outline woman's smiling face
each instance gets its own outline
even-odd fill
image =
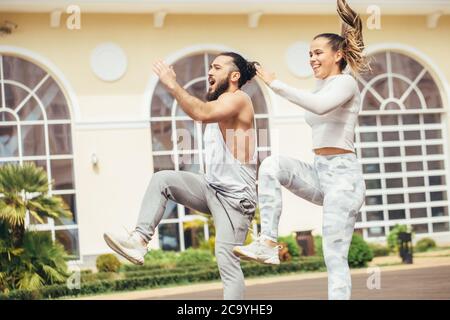
[[[333,51],[331,47],[328,42],[329,40],[323,37],[320,37],[315,39],[311,42],[309,56],[310,54],[310,64],[313,70],[315,78],[324,79],[329,76],[341,73],[339,67],[339,62],[342,57],[342,54],[341,50]]]

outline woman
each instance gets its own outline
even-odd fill
[[[370,69],[367,61],[363,54],[362,20],[348,5],[344,0],[337,0],[337,12],[343,21],[341,35],[326,33],[317,35],[310,44],[310,63],[317,81],[317,86],[313,93],[290,87],[279,80],[258,65],[257,74],[273,91],[299,106],[305,109],[305,120],[312,128],[314,163],[309,164],[299,160],[280,156],[272,156],[265,159],[259,168],[259,193],[258,197],[261,217],[261,235],[253,242],[246,246],[234,247],[234,253],[244,259],[258,261],[268,264],[279,264],[277,239],[278,233],[278,226],[282,208],[281,185],[297,195],[313,203],[323,206],[323,251],[328,273],[328,299],[351,299],[351,280],[348,263],[348,252],[357,216],[365,198],[365,184],[360,165],[355,154],[354,143],[354,132],[361,101],[357,83],[352,75],[343,73],[348,67],[356,74]]]

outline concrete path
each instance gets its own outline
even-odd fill
[[[450,257],[442,252],[438,254],[424,255],[415,257],[414,264],[410,265],[397,264],[401,261],[398,257],[381,257],[376,259],[371,263],[371,267],[379,266],[380,276],[380,289],[367,289],[367,281],[374,271],[367,268],[352,270],[353,292],[352,299],[450,299]],[[325,272],[310,272],[312,273],[296,274],[250,279],[246,279],[246,299],[327,299],[327,276]],[[117,299],[171,299],[175,300],[192,299],[206,300],[222,298],[222,286],[221,281],[207,283],[120,293],[115,293],[89,297],[85,297],[82,299],[98,299],[102,300]]]

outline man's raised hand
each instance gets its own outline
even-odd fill
[[[169,66],[162,61],[163,60],[157,60],[153,65],[153,70],[159,78],[160,80],[169,90],[174,89],[176,84],[177,84],[176,79],[176,75],[172,66]]]

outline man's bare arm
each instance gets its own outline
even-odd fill
[[[205,122],[216,122],[230,118],[238,114],[238,113],[245,104],[245,98],[243,95],[235,93],[223,93],[217,100],[209,102],[204,102],[197,98],[191,95],[176,82],[176,75],[172,67],[167,66],[163,61],[158,61],[153,65],[153,69],[160,79],[161,81],[178,102],[181,107],[193,120]]]
[[[179,85],[177,84],[172,88],[168,90],[178,102],[181,107],[193,120],[205,122],[216,122],[236,116],[245,104],[245,99],[242,95],[234,93],[223,93],[216,101],[204,102],[197,98],[191,95]]]

